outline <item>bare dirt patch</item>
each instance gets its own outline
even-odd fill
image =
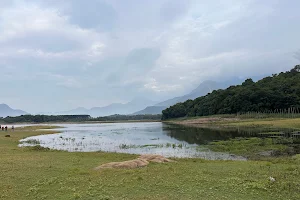
[[[213,117],[210,117],[206,118],[202,118],[192,119],[177,121],[171,121],[171,123],[176,124],[188,126],[199,127],[205,127],[213,124],[225,122],[231,122],[240,120],[237,118],[231,118]]]

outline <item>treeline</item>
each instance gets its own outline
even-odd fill
[[[161,119],[161,115],[116,115],[101,117],[93,118],[89,115],[20,115],[22,116],[12,117],[0,118],[0,123],[6,123],[10,124],[15,123],[38,123],[59,122],[74,122],[105,121],[118,121],[139,120],[159,120]]]
[[[88,115],[20,115],[22,116],[10,117],[2,118],[1,121],[5,123],[35,123],[54,122],[77,122],[90,120],[92,118]]]
[[[92,117],[91,121],[122,121],[139,120],[161,120],[162,115],[160,114],[153,115],[149,114],[144,114],[146,115],[114,115],[101,117],[93,118]]]
[[[206,95],[193,100],[189,100],[185,102],[176,104],[162,111],[162,120],[173,118],[185,117],[204,116],[219,114],[233,114],[251,112],[273,112],[290,109],[299,110],[300,104],[300,65],[298,65],[289,71],[278,74],[273,74],[272,76],[266,77],[256,83],[251,79],[247,79],[240,85],[230,87],[224,90],[216,90]]]

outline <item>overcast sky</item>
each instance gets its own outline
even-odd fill
[[[115,102],[126,102],[141,96],[157,101],[187,93],[206,80],[225,80],[235,77],[243,78],[279,72],[288,70],[300,62],[294,55],[300,48],[300,0],[294,0],[148,0],[0,0],[0,83],[1,87],[0,102],[29,112],[56,111],[66,110],[82,106],[89,108],[95,106],[102,106]]]

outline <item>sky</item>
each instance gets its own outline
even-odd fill
[[[300,11],[299,13],[300,1],[296,0],[205,0],[88,0],[0,0],[0,102],[32,113],[39,112],[52,112],[68,110],[81,106],[88,108],[107,105],[111,103],[125,103],[135,98],[144,97],[156,101],[160,101],[180,95],[188,93],[205,80],[225,81],[237,76],[242,79],[254,76],[269,75],[290,69],[295,65],[300,63]]]

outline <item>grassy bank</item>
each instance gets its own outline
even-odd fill
[[[4,137],[4,132],[0,132],[0,199],[100,199],[300,199],[300,157],[296,156],[292,158],[276,159],[269,161],[208,161],[200,159],[177,159],[176,163],[159,164],[154,162],[144,168],[128,170],[116,170],[110,169],[99,171],[93,171],[94,167],[107,162],[127,160],[138,157],[134,155],[96,152],[92,153],[72,153],[60,151],[52,151],[35,148],[21,148],[17,147],[19,139],[34,135],[54,133],[50,131],[39,131],[32,127],[18,129],[14,132],[10,132],[11,138]],[[275,182],[268,181],[270,176],[276,178]]]
[[[199,127],[208,127],[212,126],[217,127],[250,127],[248,128],[255,127],[263,127],[282,128],[299,129],[300,131],[300,118],[269,118],[257,119],[259,118],[245,119],[239,118],[229,115],[212,115],[214,116],[202,117],[186,118],[182,118],[171,120],[166,121],[164,122],[175,124],[188,126]]]
[[[222,125],[231,126],[246,127],[268,127],[281,128],[300,129],[300,118],[286,119],[288,118],[268,118],[264,119],[247,119],[235,121],[224,121],[219,124]]]
[[[260,135],[267,137],[267,134],[271,133],[272,135],[276,134],[276,129],[292,131],[300,131],[300,118],[269,118],[259,119],[255,118],[249,119],[243,119],[228,115],[212,115],[214,116],[202,117],[198,117],[183,119],[169,120],[168,123],[181,125],[190,127],[209,128],[219,130],[237,131],[236,130],[247,132],[261,132]],[[277,137],[272,138],[259,138],[253,136],[253,138],[242,138],[232,139],[225,141],[218,141],[210,143],[208,146],[212,151],[225,152],[244,156],[250,159],[265,159],[264,154],[270,154],[274,156],[288,156],[299,152],[300,147],[299,142],[296,142],[297,139]],[[278,131],[279,135],[282,132]],[[245,136],[250,136],[246,134]]]

